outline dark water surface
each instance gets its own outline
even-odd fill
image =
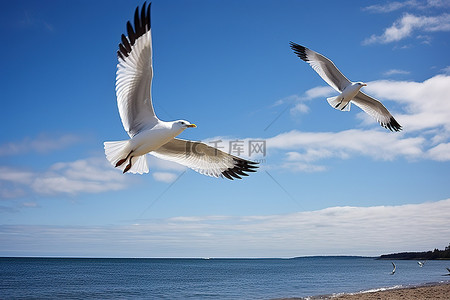
[[[450,281],[446,267],[450,267],[450,261],[427,261],[421,269],[416,261],[395,261],[398,270],[391,276],[392,266],[391,261],[357,257],[306,257],[293,259],[197,259],[91,258],[0,258],[0,299],[163,299],[269,299],[287,297],[302,297],[347,292],[352,292],[397,286],[405,286],[446,281]]]

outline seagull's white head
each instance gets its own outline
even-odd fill
[[[177,120],[179,121],[175,121],[174,124],[175,127],[179,127],[180,129],[193,128],[198,127],[194,124],[191,124],[191,123],[185,120]]]

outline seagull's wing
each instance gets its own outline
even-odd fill
[[[446,270],[447,268],[448,272],[450,272],[450,268],[447,267]]]
[[[116,77],[116,93],[119,112],[124,128],[128,133],[132,137],[144,128],[151,127],[156,124],[157,120],[153,107],[151,97],[151,83],[153,75],[152,60],[151,26],[150,17],[150,5],[146,8],[145,2],[140,13],[137,6],[134,18],[134,28],[128,20],[127,25],[127,29],[128,37],[122,34],[118,52],[118,62]]]
[[[381,102],[371,97],[360,91],[359,91],[357,95],[352,99],[352,102],[359,107],[368,114],[375,118],[380,124],[382,126],[392,131],[401,131],[402,127],[394,118],[386,108]]]
[[[326,82],[338,92],[342,92],[346,86],[347,86],[351,83],[338,69],[331,60],[320,54],[314,51],[290,41],[291,50],[292,49],[296,55],[309,64]]]
[[[257,172],[254,169],[258,168],[257,163],[242,159],[224,152],[220,150],[200,142],[196,142],[185,140],[175,138],[158,149],[149,153],[159,158],[179,163],[192,169],[202,174],[214,177],[225,177],[232,180],[235,178],[241,179],[241,176],[249,176],[244,172]]]

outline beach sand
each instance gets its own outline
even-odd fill
[[[329,298],[335,300],[353,300],[357,299],[362,300],[367,300],[384,299],[395,300],[432,299],[450,299],[450,282],[445,284],[438,284],[428,285],[406,288],[401,288],[382,291],[362,293],[356,294],[347,294]]]
[[[305,298],[287,298],[283,300],[303,300],[307,299],[316,300],[357,300],[413,300],[430,299],[437,300],[441,299],[446,300],[450,299],[450,282],[443,283],[429,284],[420,286],[404,288],[396,288],[387,290],[370,292],[366,292],[351,294],[346,294],[329,296],[317,296]]]

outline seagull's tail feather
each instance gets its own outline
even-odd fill
[[[129,144],[127,140],[123,140],[125,141],[118,141],[104,142],[105,155],[109,162],[114,166],[122,159],[123,159],[127,156],[129,152],[128,145]],[[122,163],[121,166],[126,166],[126,164]]]
[[[346,103],[341,101],[340,98],[340,96],[335,96],[337,97],[333,97],[327,98],[328,103],[334,108],[338,110],[345,111],[350,111],[351,103],[351,102]]]
[[[144,155],[132,158],[133,163],[131,168],[128,172],[141,174],[150,172],[147,164],[146,154],[144,154]]]
[[[106,157],[111,164],[115,167],[119,168],[123,172],[129,163],[129,158],[133,162],[131,168],[126,172],[142,174],[150,172],[147,164],[146,155],[132,157],[132,153],[130,156],[129,140],[124,140],[122,141],[118,141],[104,142],[104,146]],[[119,161],[126,159],[120,165],[117,165]]]

